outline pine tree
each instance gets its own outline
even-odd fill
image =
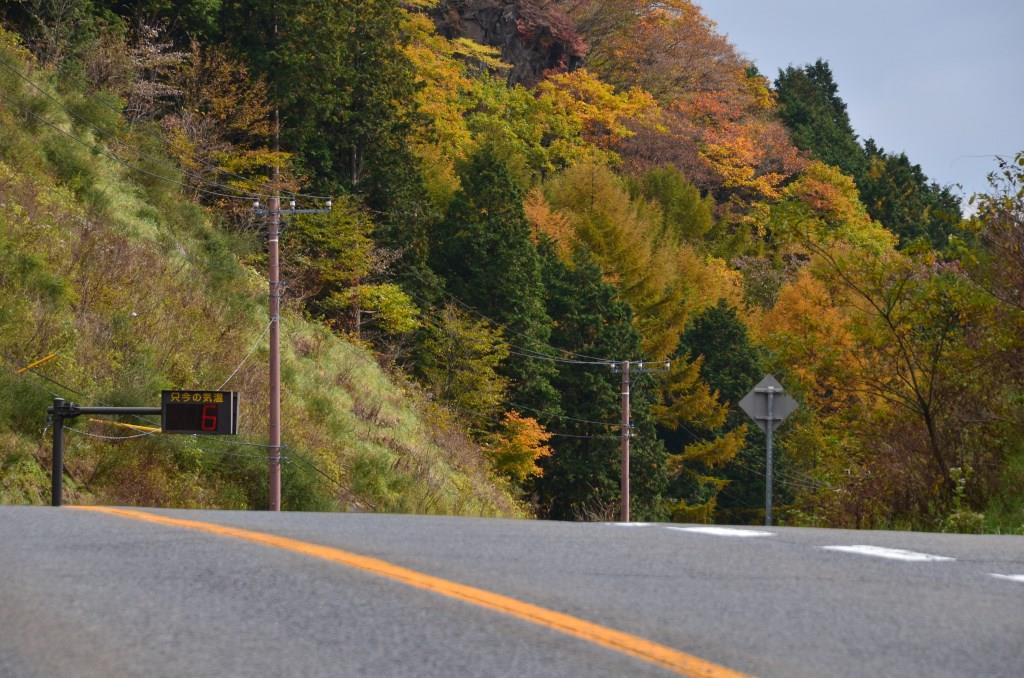
[[[919,165],[913,164],[904,153],[891,154],[878,147],[872,138],[864,142],[868,169],[858,180],[861,198],[870,215],[900,237],[901,246],[923,239],[937,249],[946,248],[951,234],[958,233],[962,217],[959,198],[947,188],[930,182]]]
[[[436,220],[416,159],[408,149],[410,136],[421,120],[415,105],[417,86],[414,68],[404,49],[403,10],[398,0],[292,0],[245,2],[226,0],[223,12],[224,35],[247,58],[254,72],[267,80],[270,96],[280,109],[282,148],[294,153],[313,190],[327,195],[355,194],[374,213],[377,224],[374,235],[377,246],[401,253],[401,258],[393,264],[394,277],[408,291],[436,302],[438,283],[427,267],[429,225]]]

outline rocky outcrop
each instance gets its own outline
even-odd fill
[[[580,65],[587,50],[586,43],[577,32],[571,19],[550,0],[448,0],[442,2],[435,17],[440,31],[449,38],[466,37],[480,43],[500,48],[502,59],[513,66],[509,74],[509,83],[531,85],[542,79],[545,73],[570,70]]]

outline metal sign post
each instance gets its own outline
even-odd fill
[[[798,408],[798,403],[786,393],[783,387],[772,375],[768,375],[738,403],[742,410],[750,416],[766,435],[766,477],[765,500],[765,526],[772,526],[773,468],[773,434],[775,429],[794,411]]]
[[[229,391],[164,391],[162,397],[162,407],[81,406],[58,397],[54,398],[52,406],[47,409],[53,425],[51,468],[51,506],[58,507],[62,505],[62,492],[65,421],[89,414],[112,415],[161,415],[161,433],[177,433],[223,435],[237,435],[238,393]]]
[[[160,415],[162,411],[160,407],[111,407],[107,406],[89,407],[84,407],[68,402],[61,398],[54,398],[53,404],[47,411],[52,418],[53,424],[53,444],[51,464],[51,505],[57,507],[62,506],[62,491],[64,444],[64,424],[66,419],[73,419],[84,414],[133,415]]]

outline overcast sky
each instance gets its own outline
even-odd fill
[[[809,63],[820,57],[829,62],[854,128],[862,139],[872,137],[889,152],[904,151],[935,182],[962,185],[964,196],[987,189],[985,175],[995,167],[989,154],[1011,155],[1024,148],[1024,0],[695,0],[743,55],[755,62],[761,72],[774,81],[780,67]]]

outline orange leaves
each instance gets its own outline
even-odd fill
[[[771,117],[772,98],[762,77],[740,74],[737,87],[713,92],[700,92],[673,103],[673,111],[694,126],[700,140],[699,156],[721,186],[732,191],[746,191],[754,199],[773,199],[779,197],[779,188],[786,179],[801,168],[804,164],[781,123]]]
[[[552,449],[546,445],[552,436],[533,418],[522,416],[515,409],[505,413],[500,431],[491,437],[490,442],[484,448],[484,452],[492,464],[495,472],[517,483],[521,483],[530,477],[537,477],[543,475],[543,470],[536,463],[538,459],[552,454]]]
[[[795,240],[812,249],[840,244],[877,256],[890,252],[895,247],[896,237],[876,222],[872,221],[861,202],[854,181],[834,167],[815,161],[807,166],[798,179],[786,187],[780,201],[771,207],[771,219],[774,235],[781,240],[790,239]]]
[[[684,0],[672,0],[655,4],[633,0],[626,0],[627,8],[618,7],[622,2],[603,3],[600,11],[611,12],[627,10],[619,24],[602,35],[586,34],[593,47],[587,61],[606,80],[619,87],[641,86],[661,102],[669,102],[686,93],[721,89],[734,80],[737,70],[742,71],[744,63],[725,37],[715,32],[715,24],[692,3]]]
[[[753,327],[762,342],[771,347],[792,376],[798,379],[816,411],[833,412],[846,403],[838,394],[851,392],[857,381],[854,377],[856,370],[855,358],[856,340],[852,330],[850,318],[833,299],[826,286],[805,267],[793,282],[783,287],[773,308],[755,320]]]
[[[621,91],[636,92],[639,87],[662,107],[656,116],[651,108],[631,118],[629,134],[607,134],[607,139],[633,169],[641,171],[671,162],[703,190],[730,192],[745,201],[777,198],[782,184],[804,164],[782,124],[773,117],[775,98],[765,78],[755,72],[696,5],[688,0],[670,0],[654,3],[632,0],[572,3],[568,10],[579,23],[592,48],[586,65]]]
[[[553,209],[546,199],[540,187],[535,187],[529,192],[524,200],[524,211],[531,226],[535,242],[542,235],[550,238],[555,244],[556,250],[560,258],[567,263],[571,261],[574,242],[574,230],[570,216],[558,210]]]

